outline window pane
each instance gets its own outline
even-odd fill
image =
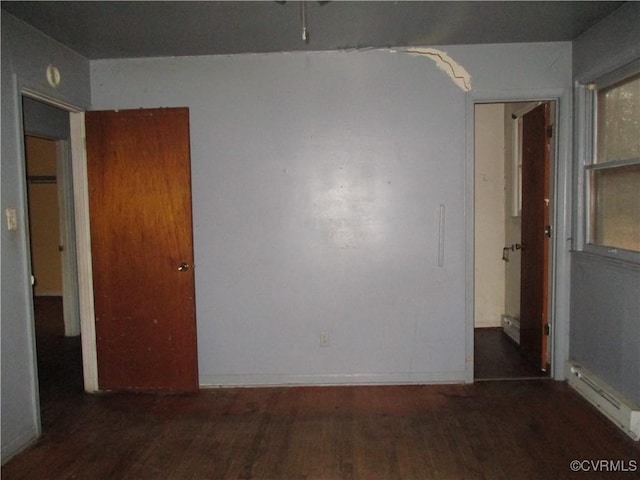
[[[640,164],[635,164],[624,166],[590,171],[592,194],[591,225],[591,243],[604,246],[636,251],[640,251]]]
[[[598,163],[635,158],[640,158],[640,74],[612,86],[598,91],[598,99],[597,112],[598,118],[597,157],[596,162]]]

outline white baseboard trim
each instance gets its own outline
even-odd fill
[[[1,452],[1,461],[2,465],[8,462],[13,457],[27,448],[37,441],[38,437],[38,432],[34,427],[25,432],[9,440],[6,440],[3,434]]]
[[[640,407],[622,395],[597,376],[578,363],[570,360],[566,365],[566,377],[569,385],[634,440],[640,440]]]
[[[466,371],[458,371],[456,372],[370,374],[236,374],[200,375],[199,380],[200,388],[239,387],[264,387],[287,386],[331,386],[392,385],[415,384],[445,384],[466,383]]]
[[[501,317],[501,325],[505,334],[506,334],[515,342],[519,345],[520,343],[520,323],[519,318],[511,315],[503,314]]]

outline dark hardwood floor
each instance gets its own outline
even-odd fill
[[[474,333],[474,379],[479,380],[495,380],[525,378],[541,378],[548,377],[548,374],[531,365],[520,352],[516,343],[503,333],[502,328],[475,328]]]
[[[71,400],[81,396],[83,392],[82,362],[81,343],[80,337],[64,337],[63,310],[62,297],[34,297],[34,304],[39,384],[43,429],[48,427],[47,422],[56,418],[58,409],[65,409],[64,405]]]
[[[638,478],[638,473],[571,473],[570,460],[591,460],[640,461],[640,445],[624,435],[561,382],[542,381],[480,382],[470,385],[243,388],[203,390],[193,395],[109,394],[88,396],[77,389],[77,379],[67,381],[64,373],[42,391],[43,438],[2,467],[2,479],[250,479],[537,479]],[[61,341],[57,349],[76,349],[72,342]]]

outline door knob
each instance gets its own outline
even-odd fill
[[[186,263],[182,262],[178,267],[177,270],[182,272],[187,271],[190,269],[190,265]]]

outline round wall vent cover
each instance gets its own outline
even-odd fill
[[[46,72],[46,77],[48,82],[50,86],[54,87],[58,87],[61,81],[61,76],[58,68],[53,65],[48,65]]]

